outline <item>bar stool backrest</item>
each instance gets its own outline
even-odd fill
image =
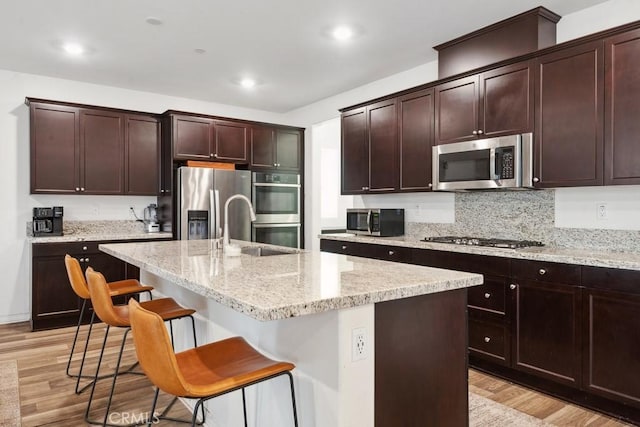
[[[157,314],[145,309],[132,298],[129,302],[131,327],[138,361],[150,381],[165,392],[177,396],[183,396],[188,395],[187,384],[179,369],[176,357],[165,325],[161,317]]]
[[[70,255],[66,254],[65,257],[65,265],[70,283],[73,290],[80,298],[85,299],[90,299],[90,295],[88,287],[80,265],[78,260]]]
[[[115,306],[112,301],[106,280],[100,272],[95,271],[89,266],[86,271],[86,275],[92,304],[93,308],[100,319],[106,324],[111,326],[126,327],[130,326],[129,319],[129,313],[128,306]]]

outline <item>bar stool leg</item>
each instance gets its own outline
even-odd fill
[[[95,312],[92,312],[89,327],[85,344],[83,352],[83,355],[79,371],[77,378],[75,389],[75,393],[79,394],[87,388],[90,384],[90,383],[81,388],[79,386],[81,378],[92,378],[92,376],[86,375],[82,375],[83,370],[90,338],[95,318]]]
[[[73,342],[70,352],[68,361],[66,369],[66,375],[70,377],[75,377],[76,375],[70,373],[70,367],[76,344],[85,310],[87,300],[83,298],[83,303],[81,309],[79,318]],[[88,342],[88,337],[87,340]]]
[[[93,421],[89,420],[89,416],[92,400],[95,390],[96,385],[99,375],[99,371],[101,366],[101,362],[104,354],[104,349],[105,349],[109,331],[111,326],[107,325],[104,337],[101,351],[96,369],[95,377],[92,383],[92,387],[87,406],[85,413],[85,421],[90,424],[97,424]]]
[[[127,328],[123,336],[114,374],[113,377],[111,389],[108,400],[104,419],[103,426],[107,425],[108,418],[114,392],[119,369],[126,341],[127,336],[131,328]],[[97,382],[97,376],[96,379]]]
[[[244,426],[247,427],[248,427],[247,421],[246,402],[245,392],[245,388],[244,387],[241,389],[242,395],[243,408]]]
[[[289,379],[291,392],[294,421],[294,427],[298,427],[296,404],[294,386],[292,373],[288,371],[285,373],[288,375]]]

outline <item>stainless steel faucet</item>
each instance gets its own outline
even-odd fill
[[[224,219],[223,242],[223,250],[227,248],[230,244],[229,231],[229,205],[232,200],[239,199],[243,200],[249,205],[251,221],[256,221],[256,217],[251,201],[245,196],[241,194],[235,194],[228,198],[225,203],[224,210]]]

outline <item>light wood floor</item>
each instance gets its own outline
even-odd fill
[[[67,377],[65,373],[67,359],[75,328],[66,328],[48,331],[30,332],[29,323],[0,325],[0,360],[17,360],[19,377],[22,423],[23,427],[38,426],[71,426],[84,425],[84,414],[90,389],[77,396],[74,392],[75,381]],[[471,391],[502,404],[557,426],[576,426],[613,427],[626,425],[605,416],[487,375],[474,370],[469,370],[469,387]],[[148,412],[153,398],[153,388],[145,376],[123,375],[118,378],[112,412],[119,414]],[[105,326],[95,325],[89,349],[87,372],[94,373]],[[112,330],[103,364],[107,364],[109,371],[113,370],[122,337],[122,330]],[[91,418],[99,418],[105,414],[100,410],[105,407],[111,380],[101,380],[97,388]],[[179,418],[190,418],[190,413],[179,401],[168,415]],[[122,366],[128,366],[135,361],[133,344],[129,337]],[[162,410],[172,398],[161,393],[160,406]],[[185,425],[163,420],[159,425]],[[72,367],[74,373],[79,364],[75,363]]]

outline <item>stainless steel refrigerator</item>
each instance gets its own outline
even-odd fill
[[[180,167],[177,173],[177,219],[176,223],[178,239],[205,239],[221,237],[224,220],[224,205],[228,198],[235,194],[241,194],[251,198],[251,176],[249,171],[226,170],[209,168],[187,167]],[[229,224],[230,238],[247,241],[251,241],[251,223],[248,205],[235,201],[229,205]]]

